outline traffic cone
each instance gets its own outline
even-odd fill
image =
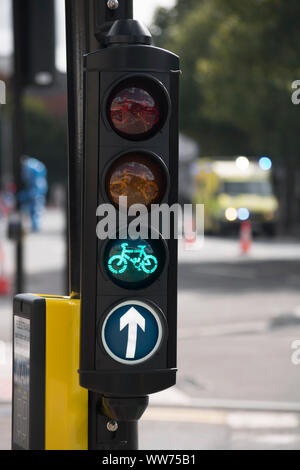
[[[10,294],[11,292],[11,284],[4,271],[4,254],[2,244],[0,243],[0,291],[0,296],[5,296]]]
[[[250,251],[252,244],[252,229],[251,222],[252,221],[249,220],[241,222],[240,229],[240,242],[241,252],[242,254],[246,254]]]
[[[184,239],[185,245],[187,249],[193,244],[196,242],[197,236],[196,232],[195,221],[193,217],[189,218],[185,218],[184,235]]]

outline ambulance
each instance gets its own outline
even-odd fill
[[[231,161],[224,159],[202,159],[197,162],[197,168],[194,167],[194,203],[204,204],[205,214],[205,229],[207,233],[222,233],[238,229],[242,221],[250,220],[254,232],[267,234],[271,236],[275,235],[278,218],[278,201],[274,193],[272,182],[271,160],[267,157],[254,160],[242,156]]]

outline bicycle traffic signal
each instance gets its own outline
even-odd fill
[[[106,47],[85,57],[85,138],[82,252],[80,385],[92,391],[112,396],[144,396],[172,386],[176,379],[177,289],[177,241],[172,237],[165,239],[159,226],[153,226],[153,216],[161,220],[160,208],[164,205],[172,206],[177,200],[178,172],[178,106],[179,58],[172,53],[152,46],[150,33],[134,20],[120,20],[115,22],[106,38]],[[144,208],[143,218],[133,217],[138,213]],[[106,231],[106,239],[98,234]]]

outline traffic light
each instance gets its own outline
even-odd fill
[[[135,20],[120,20],[115,22],[106,38],[106,47],[85,56],[85,138],[82,243],[80,385],[92,391],[109,396],[137,397],[157,392],[176,384],[177,304],[177,239],[165,239],[159,228],[151,227],[151,212],[163,204],[171,206],[177,202],[178,170],[178,112],[179,58],[172,53],[152,46],[150,34]],[[96,227],[100,219],[95,215],[100,213],[99,207],[113,207],[117,215],[116,224],[106,240],[96,236]],[[124,223],[126,210],[136,204],[144,206],[146,211],[145,224],[137,223],[138,237],[131,236],[129,226],[133,220],[132,216]]]

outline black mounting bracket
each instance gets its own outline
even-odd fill
[[[118,20],[133,19],[133,0],[119,0],[119,6],[115,9],[109,9],[107,0],[94,0],[94,29],[95,35],[100,44],[103,45],[107,34],[114,22]]]
[[[138,449],[138,421],[142,416],[148,405],[149,397],[136,397],[132,398],[124,397],[110,397],[93,394],[90,394],[89,405],[90,411],[89,428],[89,448],[96,450],[134,450]]]

